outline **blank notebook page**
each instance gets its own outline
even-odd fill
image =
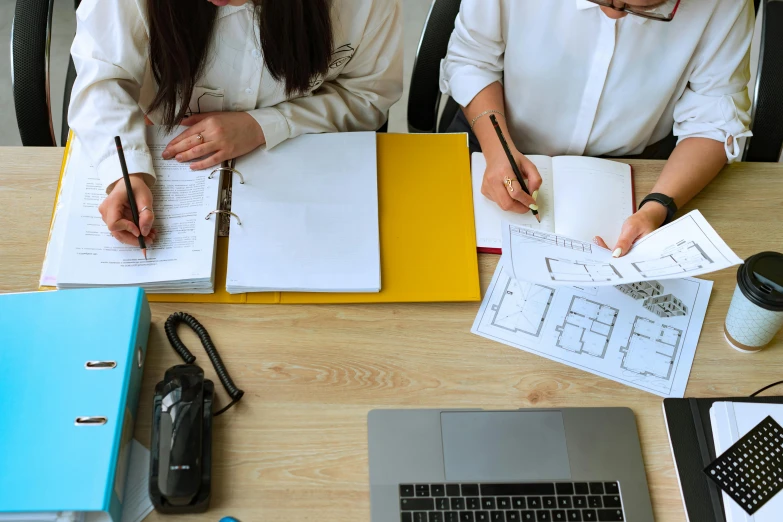
[[[381,288],[376,145],[375,132],[306,135],[287,141],[270,150],[257,150],[236,161],[236,168],[244,175],[245,183],[240,185],[238,176],[234,176],[232,187],[232,210],[241,220],[241,227],[232,221],[230,233],[227,280],[228,292],[264,291],[378,292]]]
[[[596,236],[601,236],[613,250],[626,218],[633,214],[633,192],[631,167],[627,164],[594,158],[562,156],[553,159],[555,206],[554,211],[557,234],[589,242]]]

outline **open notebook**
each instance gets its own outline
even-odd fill
[[[568,156],[552,157],[531,155],[526,157],[536,165],[543,181],[537,198],[541,223],[537,222],[531,213],[521,214],[503,210],[480,192],[486,165],[485,159],[482,153],[473,153],[472,158],[472,173],[475,217],[478,251],[500,254],[502,245],[501,225],[504,220],[509,222],[590,242],[597,235],[602,237],[609,246],[613,245],[619,236],[623,222],[634,212],[634,197],[632,171],[630,165],[613,161],[586,157]]]
[[[379,292],[381,284],[376,151],[376,140],[374,132],[309,135],[287,141],[271,151],[258,150],[236,161],[233,172],[191,171],[188,165],[159,158],[169,140],[183,130],[178,128],[168,137],[150,126],[147,137],[158,177],[153,189],[158,239],[148,250],[148,260],[144,260],[138,248],[121,245],[108,233],[97,209],[105,194],[96,173],[77,138],[69,155],[41,279],[41,285],[62,288],[119,285],[143,286],[150,293],[210,293],[215,291],[215,279],[218,224],[226,215],[215,216],[211,211],[231,209],[235,216],[230,223],[228,292],[295,290],[318,292]]]

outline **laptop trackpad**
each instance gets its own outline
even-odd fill
[[[558,480],[567,480],[571,478],[562,414],[558,412],[544,411],[536,412],[441,412],[442,433],[446,480],[464,482]]]

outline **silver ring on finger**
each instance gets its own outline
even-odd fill
[[[145,211],[148,211],[154,215],[154,211],[150,207],[146,206],[139,210],[139,215]]]
[[[196,137],[202,145],[204,143],[204,139],[203,135],[199,133]]]

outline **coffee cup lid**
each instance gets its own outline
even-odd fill
[[[758,306],[771,311],[783,311],[783,254],[775,252],[763,252],[750,257],[739,267],[737,277],[739,287],[746,298]]]

